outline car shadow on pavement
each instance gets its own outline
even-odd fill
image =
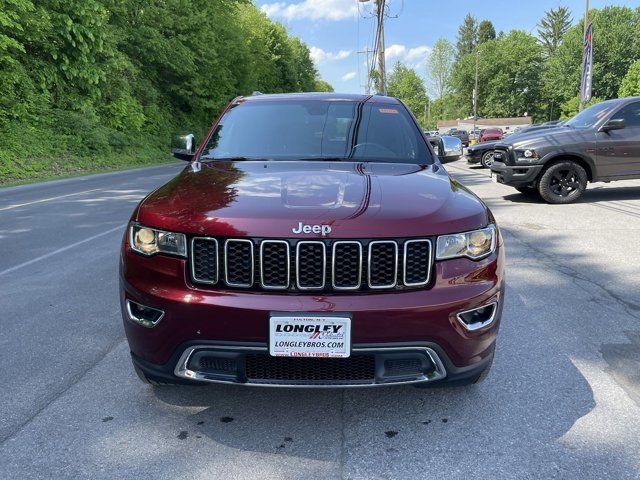
[[[601,186],[588,187],[581,197],[574,203],[590,203],[614,201],[635,200],[640,200],[640,187],[636,186],[622,187],[605,187]],[[514,189],[513,192],[503,197],[505,200],[517,203],[545,203],[535,191],[530,194],[522,194]],[[640,216],[640,205],[635,207]],[[466,180],[462,183],[467,184]]]

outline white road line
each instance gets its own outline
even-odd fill
[[[125,227],[125,225],[120,225],[104,232],[66,246],[30,260],[10,268],[0,271],[0,276],[13,272],[17,270],[53,256],[78,246],[114,232],[118,230],[122,231]]]
[[[72,196],[79,195],[97,191],[102,189],[97,188],[96,189],[92,189],[74,193],[53,197],[27,202],[20,204],[15,204],[0,208],[0,211],[4,211],[12,209],[30,205],[55,200]]]

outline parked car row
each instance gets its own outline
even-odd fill
[[[461,140],[462,144],[465,148],[469,146],[470,140],[469,134],[466,130],[456,129],[454,128],[449,130],[446,134],[446,135],[458,138]]]

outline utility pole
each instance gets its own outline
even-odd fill
[[[378,41],[377,46],[377,65],[378,81],[377,89],[379,94],[386,95],[386,77],[385,54],[384,25],[384,20],[385,0],[376,0],[377,36]]]
[[[585,0],[586,5],[585,6],[584,24],[583,33],[583,52],[584,50],[584,41],[586,40],[586,36],[588,25],[589,2],[589,1],[590,0]],[[582,99],[582,94],[580,94],[579,112],[580,110],[581,112],[584,108],[584,103]]]
[[[376,89],[378,94],[386,95],[387,91],[386,77],[385,54],[384,24],[385,14],[385,8],[386,0],[374,0],[375,4],[375,15],[377,24],[376,33],[377,42],[375,48],[377,52],[377,59],[373,60],[377,62],[377,70]],[[367,3],[372,0],[357,0],[361,3]]]

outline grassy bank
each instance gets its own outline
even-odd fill
[[[12,124],[10,128],[0,136],[0,186],[5,186],[116,170],[146,166],[173,161],[169,151],[169,143],[164,137],[146,134],[128,135],[106,128],[81,118],[77,118],[71,122],[51,122],[45,125]]]

